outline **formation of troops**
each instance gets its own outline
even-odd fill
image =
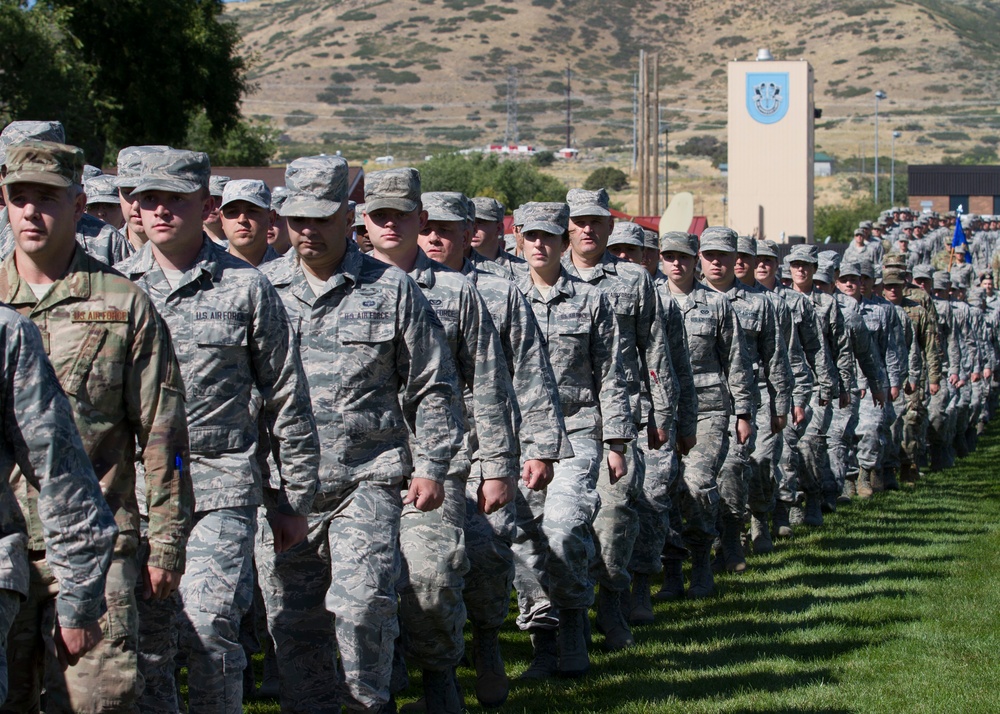
[[[500,706],[510,691],[498,638],[516,591],[517,627],[529,633],[534,657],[521,678],[583,677],[595,645],[614,651],[635,646],[632,627],[654,622],[653,600],[712,597],[718,572],[739,573],[799,528],[816,528],[839,506],[917,481],[922,470],[944,468],[971,451],[997,404],[993,375],[1000,352],[1000,296],[993,290],[1000,228],[996,217],[916,215],[902,208],[860,225],[844,255],[803,243],[783,257],[776,244],[722,227],[658,234],[612,218],[607,191],[572,189],[562,203],[527,203],[513,211],[513,235],[504,234],[505,208],[492,198],[422,191],[418,170],[389,168],[366,176],[364,205],[348,201],[348,164],[337,156],[302,157],[288,164],[283,188],[212,175],[207,154],[160,146],[122,148],[114,176],[88,166],[56,122],[13,122],[0,135],[3,207],[0,221],[0,329],[3,333],[0,521],[1,712],[240,712],[245,697],[275,695],[283,712],[393,712],[410,674],[420,669],[424,698],[402,709],[446,714],[465,710],[455,670],[464,661],[476,669],[475,697],[486,707]],[[264,649],[264,681],[258,690],[249,656]],[[962,220],[968,240],[953,249],[954,220]],[[180,668],[187,669],[187,703],[179,697]]]

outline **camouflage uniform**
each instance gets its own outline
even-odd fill
[[[117,530],[114,517],[107,505],[73,420],[73,411],[45,354],[44,344],[35,325],[6,307],[0,305],[0,342],[3,346],[2,374],[4,386],[0,399],[4,425],[0,433],[0,504],[0,646],[0,701],[6,700],[8,665],[6,657],[8,631],[30,589],[29,581],[38,579],[40,569],[28,560],[28,525],[8,481],[16,474],[37,492],[35,520],[42,536],[46,554],[45,569],[58,583],[53,609],[46,617],[43,635],[51,646],[54,622],[66,627],[85,627],[105,616],[105,577],[110,564]],[[48,670],[57,680],[64,675],[54,662]],[[29,675],[22,662],[18,674],[23,677]]]
[[[398,633],[397,613],[398,541],[401,510],[400,486],[412,474],[443,482],[462,441],[462,416],[457,410],[458,387],[454,363],[440,327],[419,288],[400,271],[362,254],[351,242],[340,266],[317,297],[294,251],[264,269],[284,301],[310,384],[322,446],[319,495],[313,508],[307,541],[275,557],[266,531],[262,530],[257,552],[269,622],[277,649],[284,712],[340,712],[337,690],[337,654],[342,667],[342,700],[350,710],[377,710],[389,702],[394,642]],[[325,171],[312,158],[298,160],[289,166],[290,195],[282,207],[282,214],[296,216],[323,195],[342,200],[346,191],[346,162],[327,158]]]
[[[297,347],[290,343],[288,319],[277,292],[257,270],[227,254],[203,234],[201,248],[192,265],[172,289],[155,258],[150,244],[117,268],[148,293],[170,330],[188,395],[187,405],[196,509],[195,525],[189,541],[187,569],[179,590],[184,609],[179,641],[188,654],[190,708],[240,712],[245,655],[238,641],[239,622],[252,600],[252,555],[257,506],[262,503],[283,513],[307,515],[317,486],[319,451],[315,424]],[[208,159],[203,153],[171,151],[145,156],[137,193],[161,187],[188,194],[207,184]],[[254,388],[264,396],[263,413],[276,440],[282,488],[262,490],[260,467],[256,458],[258,429],[249,407]],[[173,707],[173,664],[170,657],[160,658],[161,671],[144,673],[148,685],[141,708],[150,711]],[[174,609],[168,606],[146,616],[149,626],[162,628],[168,641]]]
[[[942,376],[947,375],[948,379],[942,382],[938,394],[932,396],[928,407],[931,467],[935,469],[952,466],[954,460],[953,443],[959,396],[959,388],[951,383],[951,378],[964,381],[970,377],[966,372],[965,353],[959,330],[955,324],[955,316],[950,299],[934,297],[934,303],[938,318],[938,333],[942,346]],[[934,288],[950,288],[950,278],[946,272],[940,271],[933,274]]]

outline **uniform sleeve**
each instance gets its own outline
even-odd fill
[[[522,459],[559,460],[573,457],[559,402],[556,381],[536,319],[525,297],[512,285],[509,291],[510,327],[506,348],[511,357],[513,388],[521,415],[519,438]]]
[[[56,608],[61,626],[79,628],[97,622],[106,609],[104,600],[105,580],[117,534],[114,518],[105,500],[74,423],[71,407],[44,352],[38,330],[28,322],[19,320],[6,336],[4,347],[5,430],[8,442],[13,446],[15,460],[30,483],[39,491],[38,508],[46,544],[46,559],[60,585]]]
[[[860,317],[852,323],[852,337],[851,342],[853,346],[855,358],[868,383],[870,390],[883,389],[888,383],[884,365],[883,352],[863,320]]]
[[[671,361],[678,383],[678,407],[677,411],[678,435],[682,437],[691,437],[696,436],[698,403],[691,362],[691,357],[684,326],[683,316],[675,301],[671,298],[661,299],[665,314],[665,320]]]
[[[884,333],[884,352],[887,377],[889,386],[899,388],[903,386],[907,369],[906,345],[902,327],[896,310],[890,305],[883,305],[883,311],[885,328]]]
[[[964,380],[967,376],[964,370],[964,361],[965,357],[960,338],[955,323],[954,314],[951,312],[945,313],[946,339],[947,350],[949,361],[949,376],[956,376]]]
[[[829,312],[829,327],[831,338],[830,346],[835,358],[840,381],[840,395],[849,391],[854,381],[854,358],[851,347],[850,338],[844,317],[838,304],[834,300]]]
[[[282,301],[273,287],[263,276],[258,276],[257,297],[250,341],[251,357],[257,386],[262,398],[262,413],[272,428],[272,436],[275,440],[282,485],[278,510],[303,515],[308,514],[318,486],[319,442],[306,379],[298,349],[291,341],[288,319]]]
[[[924,356],[929,384],[940,384],[942,377],[941,345],[937,326],[937,319],[936,312],[927,311],[922,321],[918,326],[918,336]]]
[[[398,313],[399,327],[402,337],[397,346],[396,362],[400,383],[400,404],[413,438],[414,473],[436,482],[443,482],[447,476],[450,463],[462,446],[464,429],[458,373],[441,324],[424,295],[410,278],[401,281]]]
[[[765,367],[767,385],[772,416],[786,416],[791,409],[791,394],[793,381],[786,341],[780,335],[776,313],[770,299],[763,296],[761,302],[764,307],[764,327],[759,334],[762,339],[759,343],[761,362]]]
[[[806,356],[799,339],[799,334],[792,324],[791,311],[786,306],[782,309],[775,310],[779,317],[779,323],[782,339],[787,347],[788,361],[791,372],[791,402],[793,406],[804,408],[808,405],[814,386],[814,378],[807,361]]]
[[[178,365],[166,326],[155,309],[143,296],[136,313],[136,324],[124,379],[124,394],[129,417],[141,449],[149,523],[150,566],[183,573],[186,559],[186,544],[193,521],[194,496],[189,467],[190,459],[183,384]]]
[[[675,418],[677,379],[671,363],[663,307],[654,285],[648,273],[642,270],[639,288],[640,296],[639,304],[640,314],[637,323],[637,342],[643,386],[647,388],[652,404],[652,413],[649,419],[644,420],[658,428],[668,431],[672,430]]]
[[[799,300],[802,311],[796,318],[794,327],[801,347],[815,378],[814,388],[819,389],[819,398],[828,401],[838,398],[840,389],[836,366],[828,346],[817,327],[815,308],[810,299]]]
[[[728,301],[721,301],[718,308],[721,313],[717,338],[719,353],[719,359],[725,371],[735,415],[750,415],[754,414],[756,384],[743,331],[739,326],[737,316]]]
[[[595,390],[599,396],[604,441],[636,439],[636,430],[630,408],[626,376],[620,348],[620,338],[617,318],[604,294],[599,292],[591,328],[591,360]]]
[[[500,338],[482,298],[470,282],[464,281],[462,288],[460,327],[462,333],[457,358],[460,370],[466,378],[471,377],[473,414],[478,442],[478,454],[484,479],[510,478],[520,470],[517,460],[518,450],[510,407],[513,392],[509,370],[500,343]]]

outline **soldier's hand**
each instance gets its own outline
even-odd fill
[[[937,394],[940,390],[940,385],[937,383],[931,383],[929,386],[929,391],[932,396]]]
[[[892,386],[894,387],[890,387],[890,397],[891,401],[895,401],[898,398],[900,390],[899,387]]]
[[[668,430],[657,428],[651,424],[647,429],[648,443],[650,450],[659,450],[662,446],[668,442],[669,438]]]
[[[806,413],[803,407],[796,406],[793,410],[793,424],[797,426],[801,425],[806,419]]]
[[[686,436],[684,437],[678,437],[676,441],[676,450],[681,456],[687,456],[697,443],[697,436]]]
[[[554,471],[552,461],[546,460],[529,459],[525,461],[522,470],[521,479],[527,488],[537,491],[545,489],[551,482],[554,476]]]
[[[883,390],[872,390],[872,400],[875,405],[879,406],[883,406],[885,401],[885,394]]]
[[[93,649],[104,637],[99,623],[95,622],[82,628],[72,628],[57,626],[54,638],[58,660],[62,669],[66,670],[68,666],[73,666],[77,664],[82,656]]]
[[[511,502],[514,498],[515,490],[513,479],[508,478],[483,480],[480,484],[478,491],[478,505],[480,513],[491,514],[499,510]]]
[[[849,406],[851,402],[851,397],[849,393],[845,392],[840,394],[839,399],[839,406],[841,409],[845,408]]]
[[[445,494],[443,484],[428,479],[416,477],[412,479],[406,496],[403,501],[404,505],[413,504],[418,510],[427,512],[442,506]]]
[[[980,380],[981,376],[979,372],[973,372],[971,376],[971,382],[976,383]]]
[[[306,517],[301,515],[290,515],[272,511],[267,513],[267,517],[274,537],[274,551],[279,554],[285,552],[304,540],[308,533],[308,521]]]
[[[614,451],[608,450],[607,463],[609,470],[610,482],[613,484],[628,474],[628,467],[624,454]]]
[[[984,380],[988,380],[990,379],[992,375],[992,371],[991,369],[987,367],[988,368],[984,368],[982,375]]]
[[[777,434],[782,432],[787,423],[787,415],[782,415],[780,416],[773,416],[771,419],[771,430],[772,434]]]
[[[953,386],[958,387],[960,379],[958,375],[953,374],[948,377],[949,383]]]
[[[749,440],[752,433],[752,428],[749,419],[738,417],[737,419],[736,428],[737,440],[739,444],[746,444]]]
[[[144,600],[163,600],[169,597],[178,588],[183,573],[146,565],[142,574],[144,583],[143,596]]]

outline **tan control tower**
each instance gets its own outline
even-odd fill
[[[743,235],[755,234],[781,243],[793,235],[805,236],[812,242],[814,183],[814,117],[813,70],[807,61],[773,61],[768,50],[760,50],[756,61],[732,61],[728,68],[728,183],[729,225]]]

